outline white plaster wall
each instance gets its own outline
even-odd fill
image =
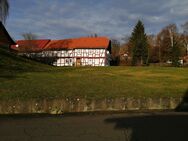
[[[85,66],[105,66],[105,59],[103,58],[82,58],[81,61],[82,65]]]
[[[108,51],[106,56],[106,50],[104,49],[76,49],[74,50],[70,50],[52,51],[45,51],[38,53],[31,53],[31,55],[34,54],[38,55],[36,56],[41,57],[56,57],[60,58],[56,60],[53,64],[55,66],[74,66],[75,63],[76,65],[76,58],[79,57],[81,58],[81,62],[82,66],[104,66],[109,65],[109,59],[106,60],[108,61],[105,61],[106,59],[102,57],[109,56],[109,52]],[[96,57],[98,58],[95,58]]]
[[[75,49],[73,55],[74,53],[76,57],[105,57],[105,49]]]

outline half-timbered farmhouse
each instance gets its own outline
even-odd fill
[[[108,38],[104,37],[83,37],[81,38],[70,39],[58,40],[35,40],[25,41],[27,40],[17,41],[17,46],[13,46],[13,48],[22,51],[22,54],[32,58],[35,58],[49,64],[56,66],[106,66],[110,65],[111,42]]]

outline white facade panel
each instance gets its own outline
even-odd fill
[[[58,51],[57,53],[57,57],[62,57],[62,55],[61,51]]]
[[[105,66],[105,59],[100,59],[100,66]]]
[[[57,64],[60,64],[61,63],[61,59],[57,59]]]
[[[69,57],[73,57],[73,51],[72,50],[68,50],[68,55]]]

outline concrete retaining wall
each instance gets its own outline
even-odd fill
[[[58,114],[62,114],[66,112],[83,112],[102,111],[119,111],[140,110],[161,110],[174,109],[181,103],[182,99],[183,98],[118,98],[94,99],[81,99],[77,98],[73,99],[67,98],[65,99],[43,100],[29,100],[23,101],[19,100],[1,101],[0,102],[0,114],[22,114],[39,113]]]

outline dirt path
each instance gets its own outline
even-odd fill
[[[62,116],[0,116],[0,141],[160,141],[188,141],[188,113],[126,113],[124,114],[114,114],[96,115]]]

